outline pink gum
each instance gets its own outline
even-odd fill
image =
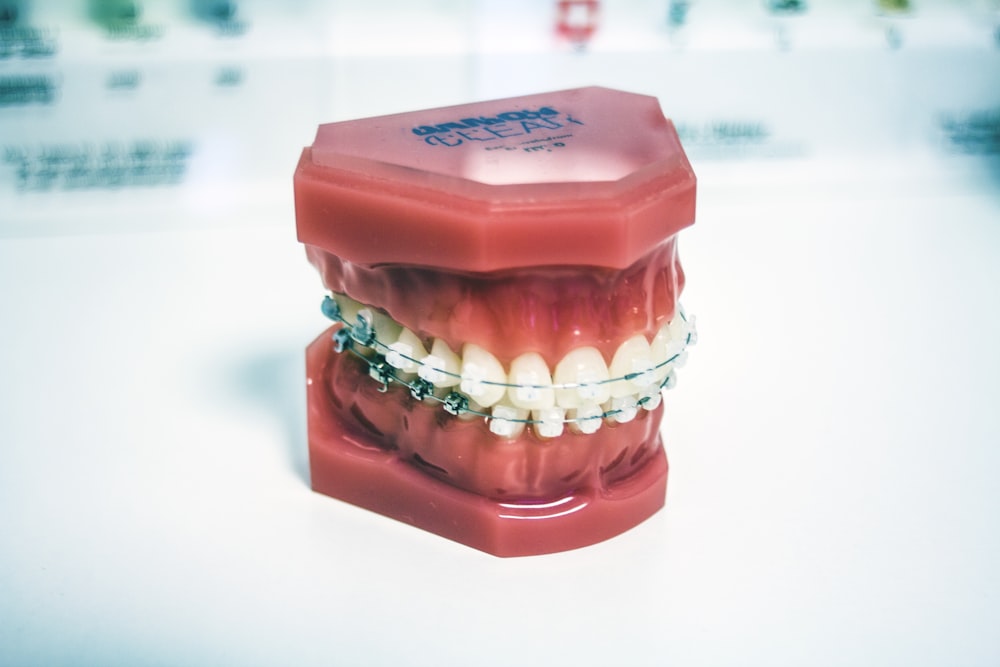
[[[365,266],[354,264],[313,246],[307,246],[307,256],[319,271],[326,288],[385,311],[390,317],[425,338],[441,338],[458,353],[463,343],[472,342],[492,352],[506,365],[519,354],[531,351],[540,353],[553,368],[570,349],[590,345],[597,347],[609,362],[622,341],[641,332],[650,340],[662,324],[674,315],[676,299],[683,287],[684,276],[677,254],[675,237],[669,238],[623,271],[596,267],[536,267],[486,273],[459,273],[412,266],[390,265]]]
[[[641,411],[635,419],[623,424],[606,424],[594,434],[573,433],[568,426],[561,437],[540,440],[529,427],[517,438],[501,438],[488,431],[483,418],[461,419],[447,413],[438,402],[416,402],[399,384],[380,394],[377,383],[368,377],[366,365],[348,353],[336,354],[330,351],[323,368],[311,368],[311,376],[318,375],[327,391],[325,412],[344,422],[366,445],[392,452],[426,474],[458,488],[498,500],[553,500],[580,488],[605,489],[643,468],[658,447],[662,405],[651,412]],[[330,346],[330,330],[316,344]]]
[[[307,350],[307,395],[311,485],[314,490],[501,557],[550,553],[586,546],[613,537],[644,521],[664,505],[668,467],[658,430],[662,407],[638,420],[588,436],[567,436],[543,442],[529,436],[503,442],[486,433],[482,423],[460,422],[439,408],[410,401],[403,392],[393,392],[389,401],[362,372],[361,363],[345,354],[332,354],[330,336],[335,326],[316,339]],[[511,488],[497,498],[465,489],[453,483],[459,471],[476,479],[473,487],[502,482]],[[555,457],[569,453],[568,465],[587,466],[574,476],[558,479],[563,463]],[[525,489],[540,491],[547,486],[549,491],[534,498]],[[380,431],[386,426],[404,429],[400,434]],[[421,452],[437,460],[440,466],[422,458]],[[602,466],[598,464],[609,456],[615,457]]]

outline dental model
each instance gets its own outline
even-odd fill
[[[313,146],[304,149],[294,177],[298,236],[329,292],[321,308],[334,324],[307,349],[307,389],[310,465],[313,489],[499,556],[533,555],[576,548],[607,539],[640,523],[664,505],[667,464],[661,440],[662,389],[670,389],[695,337],[694,322],[676,303],[685,279],[677,257],[675,234],[695,220],[695,178],[672,126],[654,98],[601,88],[585,88],[320,126]]]

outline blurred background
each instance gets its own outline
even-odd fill
[[[995,484],[1000,452],[1000,0],[289,0],[0,0],[0,665],[471,665],[994,666],[1000,663],[1000,495]],[[320,123],[586,85],[602,85],[656,96],[676,125],[699,180],[697,223],[679,235],[687,281],[682,303],[698,318],[700,340],[666,400],[663,433],[671,466],[665,510],[617,539],[565,554],[502,561],[309,491],[304,390],[304,347],[328,326],[319,309],[324,289],[295,238],[291,174]]]
[[[695,163],[767,160],[772,167],[805,161],[849,179],[858,160],[893,162],[860,177],[880,176],[892,185],[913,177],[902,172],[961,156],[995,156],[1000,149],[1000,2],[996,0],[618,0],[422,0],[403,2],[166,0],[2,0],[0,14],[0,236],[113,228],[142,229],[168,221],[137,220],[133,207],[167,206],[191,224],[210,225],[252,209],[255,221],[280,222],[287,207],[296,148],[310,143],[317,123],[586,85],[603,85],[658,96]],[[55,215],[67,206],[75,211],[72,224]],[[955,160],[954,168],[978,167]]]

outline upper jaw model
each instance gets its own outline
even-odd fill
[[[685,281],[677,256],[675,233],[694,222],[695,178],[674,131],[654,98],[600,88],[585,88],[320,126],[314,145],[304,150],[294,177],[298,234],[329,292],[321,307],[334,324],[307,349],[310,467],[314,489],[499,556],[542,554],[584,546],[614,536],[644,520],[664,504],[667,464],[660,437],[662,389],[671,387],[696,335],[693,321],[676,302]]]

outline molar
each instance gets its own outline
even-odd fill
[[[353,326],[357,320],[357,316],[361,309],[365,308],[365,305],[353,299],[345,294],[335,293],[332,295],[339,307],[341,319],[345,322],[347,326]]]
[[[374,309],[370,309],[373,315],[373,327],[377,341],[387,346],[397,341],[402,331],[402,326],[383,312]],[[379,348],[379,351],[384,351],[384,348]]]
[[[463,348],[460,387],[461,391],[484,407],[490,407],[502,399],[506,392],[506,374],[501,364],[494,355],[475,344],[467,343]],[[499,384],[485,384],[489,382]]]
[[[511,364],[508,383],[519,386],[508,387],[508,393],[509,399],[514,406],[529,409],[538,409],[551,408],[555,403],[555,393],[551,387],[552,381],[552,376],[546,363],[539,353],[530,352],[518,356]]]
[[[356,332],[359,337],[356,341],[358,344],[354,346],[354,351],[358,354],[367,358],[371,358],[376,354],[368,337],[376,335],[374,331],[374,321],[375,317],[373,311],[366,306],[362,306],[353,320],[350,324],[346,325],[349,330]],[[356,335],[352,332],[352,338]]]
[[[604,403],[610,397],[609,372],[602,355],[596,348],[588,346],[574,349],[561,360],[555,369],[554,380],[557,385],[571,384],[580,386],[556,389],[556,400],[562,408],[576,408],[582,405],[593,405]]]

